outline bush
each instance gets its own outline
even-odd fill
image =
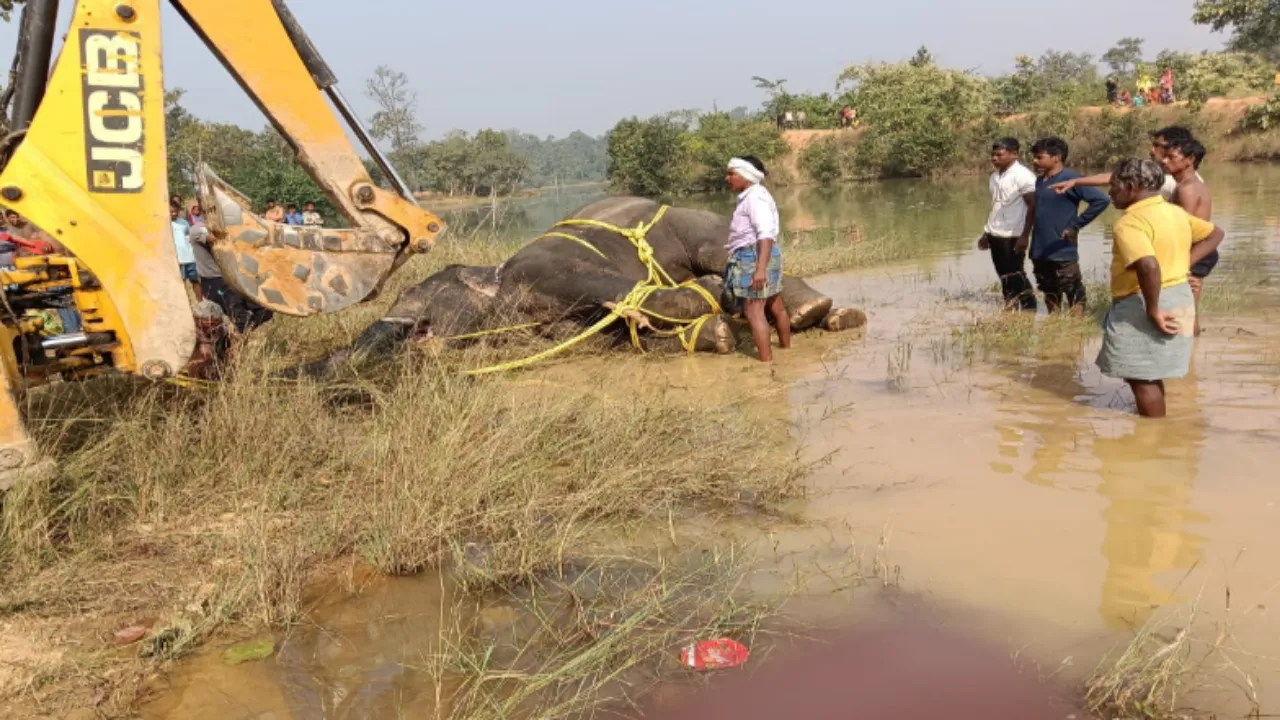
[[[1175,74],[1176,90],[1179,99],[1201,103],[1213,96],[1244,96],[1253,95],[1266,90],[1274,84],[1275,66],[1259,54],[1242,52],[1200,53],[1179,53],[1166,51],[1157,58],[1156,67],[1173,69]]]
[[[1250,106],[1246,111],[1236,127],[1236,133],[1261,133],[1280,128],[1280,93],[1274,93],[1266,103]]]
[[[988,82],[965,72],[943,69],[931,62],[890,64],[874,63],[849,68],[841,76],[841,83],[852,85],[851,100],[867,127],[859,143],[855,159],[860,172],[881,177],[919,176],[937,173],[953,165],[964,153],[967,128],[980,121],[987,113],[994,95]]]
[[[665,116],[642,120],[634,118],[621,121],[611,132],[608,139],[609,179],[615,190],[646,197],[669,197],[715,190],[722,186],[725,166],[731,157],[752,154],[767,163],[788,152],[789,148],[774,123],[757,119],[734,119],[729,113],[712,113],[696,117]]]
[[[609,180],[615,189],[639,196],[656,197],[674,192],[676,186],[681,184],[679,165],[682,153],[682,140],[685,128],[670,118],[653,118],[645,121],[633,118],[621,121],[609,134],[607,146]]]
[[[1096,122],[1088,123],[1082,129],[1084,134],[1078,143],[1079,151],[1073,153],[1073,163],[1081,167],[1098,168],[1109,168],[1123,158],[1146,156],[1151,141],[1149,133],[1159,124],[1150,112],[1141,110],[1118,112],[1106,108]]]
[[[840,145],[836,138],[829,137],[811,143],[803,150],[799,159],[799,168],[812,180],[824,185],[829,185],[844,178],[845,174],[844,166],[842,162]]]
[[[1026,112],[1044,108],[1045,104],[1065,104],[1072,107],[1103,104],[1106,100],[1104,83],[1098,76],[1096,61],[1091,55],[1049,50],[1037,60],[1025,55],[1017,56],[1015,73],[994,80],[996,92],[1000,103],[1014,112]]]

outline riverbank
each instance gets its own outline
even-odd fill
[[[1000,134],[1016,136],[1027,149],[1036,138],[1054,134],[1064,137],[1071,145],[1072,165],[1085,170],[1105,170],[1113,159],[1127,154],[1145,154],[1149,130],[1170,125],[1183,125],[1191,128],[1210,150],[1209,162],[1270,162],[1280,159],[1280,130],[1255,133],[1240,133],[1235,130],[1250,108],[1266,104],[1267,97],[1212,98],[1196,109],[1186,102],[1145,108],[1083,107],[1068,113],[1061,111],[1013,115],[972,128],[961,158],[938,173],[948,175],[986,174],[990,166],[986,154],[991,139]],[[880,179],[878,168],[866,165],[857,151],[868,129],[864,126],[850,130],[787,130],[781,134],[790,151],[779,160],[781,182],[790,185],[825,184],[842,181]]]

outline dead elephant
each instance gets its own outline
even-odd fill
[[[408,341],[430,337],[457,338],[494,328],[533,323],[546,324],[568,320],[588,327],[613,312],[650,275],[652,265],[642,261],[633,240],[613,230],[599,226],[560,225],[520,250],[499,267],[450,266],[403,292],[384,317],[368,327],[352,345],[306,367],[309,375],[335,370],[357,356],[374,357],[391,353]],[[637,310],[626,311],[627,318],[638,323],[646,349],[681,349],[681,339],[649,332],[674,327],[662,319],[693,321],[713,312],[708,295],[724,307],[722,274],[727,261],[728,218],[712,213],[671,206],[644,235],[658,267],[676,284],[697,283],[706,293],[689,286],[654,290]],[[865,326],[867,316],[860,310],[833,307],[833,301],[796,277],[784,276],[783,292],[795,331],[817,328],[840,332]],[[658,219],[662,206],[652,201],[633,197],[615,197],[592,203],[569,217],[574,220],[592,220],[629,230]],[[684,338],[697,351],[729,353],[737,347],[731,317],[722,313],[709,318]],[[627,337],[625,323],[617,322],[609,330]]]

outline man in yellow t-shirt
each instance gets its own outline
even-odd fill
[[[1111,290],[1114,304],[1106,317],[1104,343],[1097,363],[1105,375],[1126,380],[1134,392],[1140,416],[1164,417],[1166,413],[1164,380],[1186,376],[1194,343],[1195,301],[1188,283],[1190,268],[1214,251],[1224,238],[1222,230],[1165,201],[1160,195],[1165,173],[1159,164],[1150,160],[1127,159],[1121,162],[1111,174],[1110,196],[1116,208],[1126,212],[1114,227]]]

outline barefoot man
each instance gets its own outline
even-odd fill
[[[726,291],[735,302],[741,302],[762,362],[772,362],[771,331],[766,312],[772,317],[777,328],[781,348],[790,349],[790,319],[781,294],[782,255],[777,243],[780,233],[780,220],[776,203],[763,184],[766,174],[764,164],[753,156],[731,159],[725,182],[739,195],[730,226],[728,247],[729,255],[725,278]]]
[[[1134,392],[1140,416],[1158,419],[1166,415],[1165,380],[1184,377],[1188,373],[1194,341],[1193,334],[1195,303],[1188,281],[1191,265],[1204,259],[1223,241],[1223,231],[1164,200],[1160,194],[1165,175],[1159,164],[1150,160],[1129,159],[1122,161],[1111,175],[1110,195],[1115,207],[1126,213],[1115,225],[1111,285],[1113,303],[1104,323],[1105,336],[1097,364],[1105,375],[1126,380]]]

